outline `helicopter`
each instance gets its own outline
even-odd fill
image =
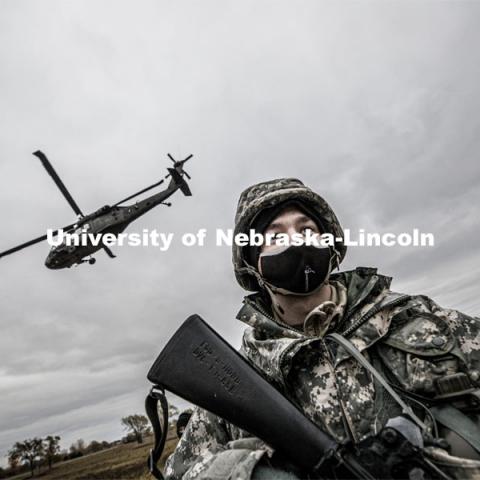
[[[173,167],[167,169],[169,173],[159,181],[125,198],[111,206],[107,205],[85,216],[43,152],[39,150],[33,153],[40,161],[78,217],[78,221],[50,233],[53,237],[61,231],[68,233],[79,233],[87,231],[93,235],[109,233],[117,235],[124,231],[129,224],[155,207],[161,204],[171,206],[166,200],[179,189],[186,196],[192,196],[189,186],[182,176],[192,179],[183,168],[184,164],[194,155],[190,155],[183,160],[177,162],[170,154],[166,154],[173,163]],[[92,255],[102,248],[111,259],[117,257],[102,241],[94,245],[91,241],[84,245],[69,245],[64,241],[59,245],[52,247],[45,261],[45,266],[50,269],[61,269],[84,263],[93,264],[97,261]],[[169,176],[171,179],[166,189],[128,206],[120,206],[124,203],[162,184]],[[47,239],[49,234],[46,234],[0,253],[0,258],[18,251]]]

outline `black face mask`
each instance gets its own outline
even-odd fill
[[[299,246],[293,245],[274,253],[261,254],[260,257],[262,276],[269,284],[293,294],[307,294],[313,292],[327,279],[330,272],[331,254],[330,248],[321,248],[313,246],[301,245]]]

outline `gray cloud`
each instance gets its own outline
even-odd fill
[[[302,179],[328,199],[346,227],[398,232],[415,228],[435,233],[435,248],[351,248],[343,268],[369,264],[394,277],[394,290],[429,294],[442,305],[478,314],[479,255],[477,251],[479,188],[479,99],[478,4],[471,2],[261,2],[201,2],[115,1],[3,0],[0,18],[0,92],[0,203],[2,207],[2,250],[73,221],[73,213],[31,151],[44,150],[85,213],[116,201],[164,176],[168,151],[177,157],[195,153],[190,165],[192,199],[175,194],[172,208],[158,207],[132,225],[130,231],[154,228],[180,236],[187,231],[231,227],[239,194],[247,185],[273,177],[292,176]],[[64,447],[76,439],[113,439],[121,435],[120,416],[140,411],[147,388],[146,373],[158,352],[185,317],[197,311],[235,346],[239,346],[243,325],[233,320],[243,298],[233,276],[229,247],[185,248],[177,240],[167,253],[153,248],[117,248],[114,262],[100,253],[95,267],[83,266],[65,271],[48,271],[42,264],[49,248],[41,244],[0,260],[2,335],[0,339],[0,455],[15,441],[34,435],[61,433]]]

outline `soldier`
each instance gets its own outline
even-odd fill
[[[191,410],[187,410],[179,414],[176,424],[176,429],[177,437],[180,439],[182,436],[189,421],[192,414]]]
[[[243,336],[241,352],[277,387],[301,409],[307,417],[340,442],[349,440],[357,442],[377,433],[389,419],[400,415],[402,409],[365,367],[345,349],[328,341],[330,332],[338,333],[351,342],[361,354],[395,389],[428,428],[423,440],[429,456],[455,478],[480,478],[480,319],[440,306],[424,295],[403,295],[390,290],[391,278],[378,273],[375,268],[358,267],[353,271],[333,273],[345,256],[346,246],[341,242],[343,231],[335,214],[325,200],[297,179],[285,178],[257,184],[245,190],[240,196],[235,221],[235,233],[248,233],[250,229],[273,237],[327,233],[337,240],[327,248],[306,245],[247,247],[233,245],[233,263],[237,281],[245,290],[256,292],[246,296],[237,317],[248,325]],[[173,455],[168,459],[165,472],[168,479],[297,479],[295,468],[275,456],[271,448],[260,440],[202,409],[196,409]]]

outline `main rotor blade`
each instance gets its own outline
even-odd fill
[[[49,161],[45,155],[39,150],[35,152],[34,151],[33,155],[37,156],[40,160],[47,171],[57,185],[60,190],[76,214],[83,217],[84,216],[80,209],[67,189]]]
[[[158,186],[164,182],[164,179],[163,179],[158,182],[145,188],[138,192],[116,203],[114,206],[117,206],[141,194]]]
[[[174,167],[180,166],[182,165],[191,158],[193,157],[193,154],[191,154],[183,160],[177,161],[174,159],[170,153],[167,153],[167,155],[172,162],[174,163]]]
[[[17,246],[3,252],[0,252],[0,258],[18,251],[47,239],[47,235],[45,233],[45,235],[29,241]],[[68,230],[74,226],[76,224],[72,224],[62,228],[63,232],[64,231]],[[52,234],[54,237],[60,230],[61,229],[57,229]]]

